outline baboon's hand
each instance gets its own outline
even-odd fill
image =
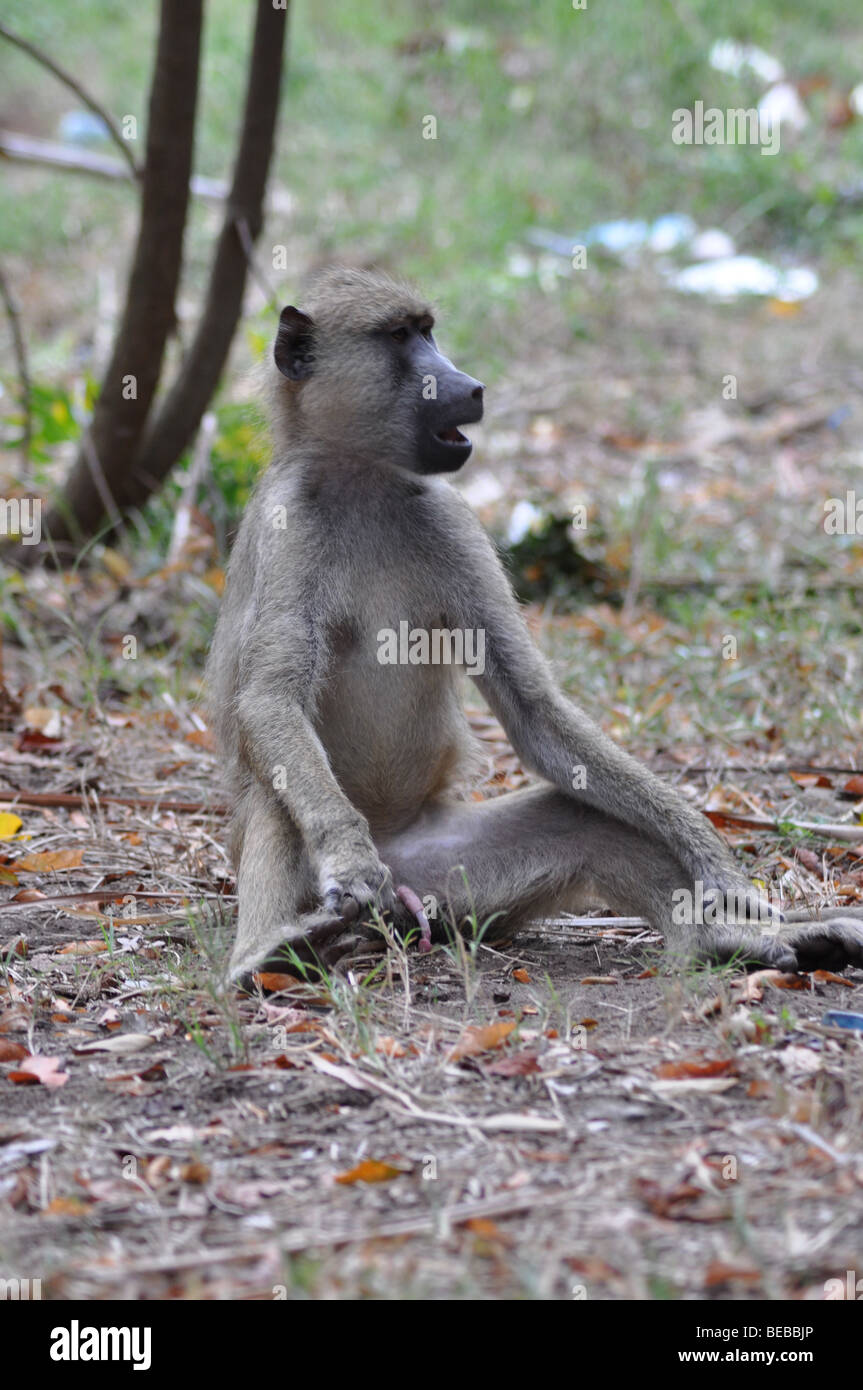
[[[348,922],[355,920],[364,908],[375,906],[382,911],[390,910],[394,902],[391,873],[379,858],[371,839],[350,839],[338,841],[332,849],[328,848],[318,859],[318,880],[324,910]]]
[[[719,926],[712,929],[696,952],[697,962],[704,964],[722,964],[734,961],[752,967],[778,969],[787,972],[806,972],[818,969],[835,970],[851,965],[863,967],[863,920],[841,917],[784,929],[773,934],[758,935],[738,926]]]
[[[851,965],[863,968],[863,920],[839,917],[819,922],[809,923],[783,933],[784,943],[794,952],[797,970],[804,972],[818,969],[835,970]]]

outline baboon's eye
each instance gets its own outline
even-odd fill
[[[432,341],[432,325],[428,324],[425,324],[420,331],[424,339],[428,341]]]
[[[395,341],[401,343],[405,342],[408,337],[408,329],[403,325],[392,330],[390,334],[391,338]]]

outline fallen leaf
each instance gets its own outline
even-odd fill
[[[39,1055],[31,1055],[24,1060],[19,1070],[8,1072],[8,1079],[18,1084],[27,1084],[40,1083],[51,1088],[56,1088],[65,1084],[69,1078],[67,1073],[63,1073],[59,1069],[62,1064],[62,1058]]]
[[[4,840],[12,838],[21,828],[23,823],[20,817],[10,812],[0,812],[0,840]]]
[[[719,1059],[708,1061],[695,1059],[661,1063],[656,1069],[656,1075],[665,1080],[677,1080],[685,1078],[705,1078],[735,1074],[737,1070],[737,1063],[735,1059]]]
[[[65,955],[84,956],[108,952],[108,944],[103,938],[97,939],[84,940],[68,943],[58,951],[57,955]]]
[[[210,1167],[201,1161],[192,1161],[181,1168],[180,1173],[181,1179],[189,1184],[200,1185],[206,1184],[210,1178]]]
[[[64,1216],[79,1217],[86,1214],[91,1208],[78,1197],[55,1197],[42,1211],[42,1216]]]
[[[54,739],[59,737],[62,730],[60,709],[51,707],[30,706],[23,710],[23,718],[29,730],[37,730],[49,738]]]
[[[515,1029],[517,1025],[514,1021],[501,1021],[485,1026],[468,1026],[457,1043],[447,1057],[447,1061],[458,1061],[501,1046],[506,1039]]]
[[[28,1049],[19,1043],[13,1042],[4,1038],[0,1038],[0,1062],[8,1062],[22,1060],[30,1055]]]
[[[83,849],[48,851],[29,855],[15,861],[14,867],[17,871],[36,872],[43,872],[61,870],[79,867],[83,861]]]
[[[352,1169],[335,1176],[335,1181],[340,1184],[349,1185],[359,1182],[374,1183],[391,1180],[404,1174],[405,1170],[382,1161],[371,1159],[367,1159],[362,1161]]]
[[[761,1271],[750,1266],[734,1265],[715,1260],[710,1263],[705,1272],[704,1287],[708,1289],[719,1287],[733,1283],[741,1283],[749,1286],[760,1285],[762,1278]]]
[[[127,1054],[143,1049],[153,1044],[156,1040],[155,1035],[144,1033],[124,1033],[77,1046],[74,1051],[80,1054],[99,1052],[118,1054]]]
[[[268,992],[276,992],[297,986],[300,982],[298,978],[286,973],[272,972],[259,972],[253,975],[253,982]]]
[[[476,1237],[476,1253],[482,1254],[483,1247],[510,1247],[513,1243],[513,1238],[505,1232],[491,1218],[473,1217],[464,1222],[464,1227]]]
[[[526,969],[520,968],[512,970],[512,978],[524,984],[530,983],[530,977]]]
[[[538,1054],[534,1052],[523,1051],[508,1055],[490,1064],[486,1069],[488,1074],[500,1076],[513,1076],[534,1074],[541,1071]]]
[[[753,1079],[748,1085],[746,1093],[748,1097],[752,1098],[761,1099],[771,1096],[773,1091],[773,1086],[771,1082],[765,1079]]]
[[[382,1036],[377,1041],[375,1048],[376,1052],[386,1056],[398,1058],[410,1055],[416,1055],[417,1050],[413,1045],[407,1046],[390,1036]]]

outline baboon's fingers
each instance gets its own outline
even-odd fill
[[[812,923],[788,933],[785,939],[795,954],[797,970],[805,972],[818,969],[835,970],[850,966],[863,966],[863,922],[850,918],[836,918],[828,921]]]

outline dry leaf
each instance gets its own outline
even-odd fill
[[[735,1059],[718,1059],[710,1061],[695,1059],[676,1062],[665,1062],[656,1068],[656,1075],[665,1080],[673,1080],[725,1076],[737,1073],[737,1064]]]
[[[526,969],[520,968],[512,970],[512,978],[524,984],[530,983],[530,977]]]
[[[286,973],[272,972],[259,972],[253,975],[253,982],[268,992],[276,992],[297,986],[300,982],[298,978]]]
[[[490,1064],[487,1069],[488,1074],[500,1076],[513,1076],[534,1074],[540,1072],[539,1055],[535,1052],[524,1051],[508,1055]]]
[[[335,1181],[340,1184],[349,1185],[359,1182],[374,1183],[391,1180],[396,1177],[403,1175],[405,1170],[382,1161],[371,1159],[367,1159],[362,1161],[352,1169],[335,1176]]]
[[[704,1288],[711,1288],[721,1287],[730,1283],[742,1283],[748,1286],[759,1285],[763,1276],[760,1271],[749,1266],[731,1265],[715,1259],[709,1264],[705,1273]]]
[[[55,1197],[43,1210],[41,1214],[45,1216],[55,1215],[77,1217],[87,1214],[89,1206],[76,1197]]]
[[[96,1052],[102,1052],[122,1055],[143,1049],[153,1044],[156,1040],[155,1035],[144,1033],[125,1033],[77,1046],[74,1051],[80,1054]]]
[[[68,943],[59,950],[57,954],[64,955],[84,956],[108,952],[108,943],[102,938],[85,940]]]
[[[48,851],[26,856],[16,861],[14,867],[16,871],[37,872],[43,872],[69,869],[82,866],[84,849]]]
[[[20,817],[10,812],[0,812],[0,840],[4,840],[12,838],[21,828],[23,823]]]
[[[13,1061],[20,1061],[30,1055],[28,1049],[19,1043],[13,1042],[5,1038],[0,1038],[0,1062],[5,1063]]]
[[[407,1046],[390,1036],[382,1036],[377,1040],[375,1051],[383,1055],[396,1058],[417,1054],[417,1049],[413,1044]]]
[[[458,1061],[501,1046],[506,1039],[515,1029],[517,1025],[514,1021],[501,1021],[485,1026],[468,1026],[448,1056],[447,1061]]]
[[[180,1176],[182,1180],[188,1183],[198,1185],[204,1185],[210,1180],[210,1168],[202,1162],[198,1161],[191,1161],[180,1169]]]
[[[855,988],[855,982],[844,977],[825,970],[817,970],[812,973],[815,980],[826,983],[833,983],[841,985],[848,988]]]
[[[54,740],[60,737],[62,730],[60,710],[52,707],[31,706],[24,709],[23,717],[28,729],[39,732],[49,739]]]
[[[40,1082],[50,1088],[56,1088],[65,1084],[69,1079],[68,1074],[59,1071],[63,1059],[56,1057],[49,1057],[41,1055],[31,1055],[24,1060],[19,1070],[8,1073],[8,1079],[18,1084],[31,1084]]]

